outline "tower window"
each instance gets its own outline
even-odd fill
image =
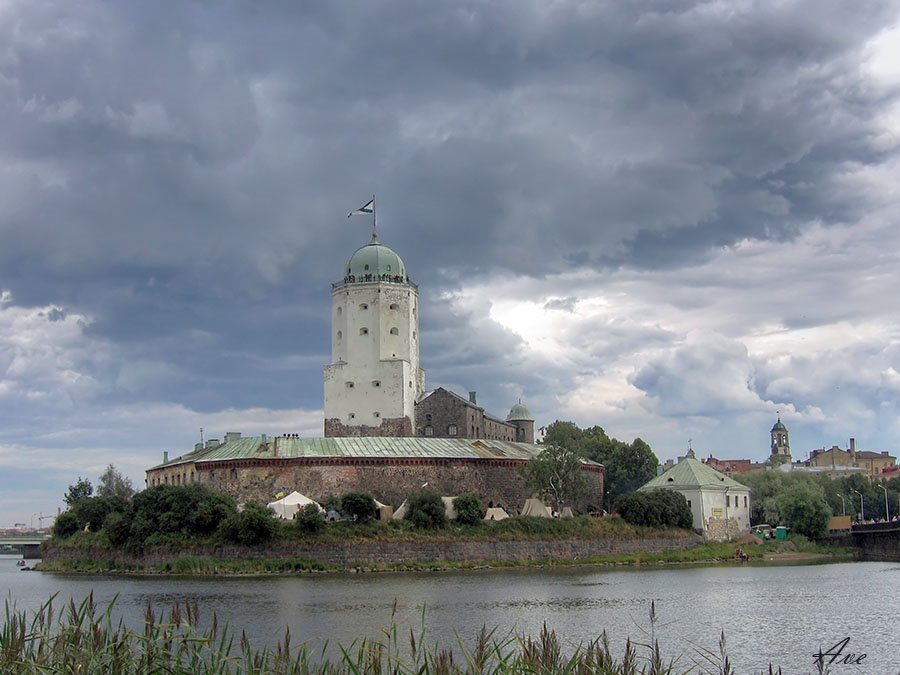
[[[355,419],[355,413],[349,413],[348,418],[351,420]]]
[[[368,335],[369,331],[367,327],[364,327],[360,329],[360,335],[363,336]]]
[[[429,425],[425,427],[424,432],[425,436],[429,437],[433,436],[433,427]]]
[[[339,343],[342,339],[342,331],[337,331],[337,340]]]
[[[380,418],[380,412],[375,411],[373,414],[375,418]]]
[[[376,388],[380,387],[381,386],[381,382],[379,380],[376,380],[372,381],[372,386]]]
[[[361,303],[360,305],[360,309],[363,310],[367,310],[368,308],[368,304],[366,303]]]
[[[447,430],[448,436],[456,436],[457,434],[457,425],[453,424],[449,424]]]
[[[391,271],[391,265],[388,264],[386,268],[388,270],[386,271]]]
[[[369,270],[369,266],[367,263],[364,267],[364,270],[367,271]]]
[[[433,418],[432,419],[432,414],[426,414],[426,421],[427,423],[431,423]]]
[[[346,383],[346,387],[349,388],[354,388],[354,386],[355,386],[353,381],[347,381]]]
[[[342,307],[338,306],[336,311],[339,316],[342,314]]]
[[[390,330],[390,334],[393,335],[399,335],[399,332],[397,327],[392,327]]]
[[[399,305],[396,303],[391,303],[389,307],[392,310],[397,310],[399,309]]]
[[[412,339],[415,340],[416,338],[416,331],[413,331],[412,334]]]

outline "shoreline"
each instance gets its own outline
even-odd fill
[[[856,552],[819,552],[778,551],[772,552],[761,552],[746,562],[740,562],[731,557],[717,557],[690,559],[665,559],[665,554],[632,556],[600,556],[592,558],[524,560],[514,561],[487,560],[481,561],[453,561],[439,560],[402,563],[339,566],[323,564],[308,560],[283,561],[285,565],[280,568],[267,567],[258,560],[245,560],[236,565],[232,562],[209,559],[190,560],[188,564],[165,567],[144,567],[138,568],[83,566],[76,563],[62,562],[37,563],[31,571],[85,575],[158,576],[221,576],[250,577],[293,576],[299,574],[360,574],[535,569],[570,567],[588,567],[628,569],[704,566],[755,566],[771,564],[784,565],[825,564],[858,560]]]

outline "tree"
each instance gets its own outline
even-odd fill
[[[549,445],[538,456],[528,461],[523,476],[527,488],[554,501],[557,512],[563,504],[579,498],[586,491],[586,481],[581,471],[582,461],[577,454],[560,446]]]
[[[375,517],[378,513],[378,509],[374,499],[370,494],[359,492],[349,492],[344,494],[341,500],[341,513],[345,515],[352,515],[354,519],[359,522],[365,522]]]
[[[422,490],[411,495],[407,502],[408,510],[405,517],[417,527],[427,529],[443,527],[446,522],[445,508],[441,497],[437,492],[429,490]]]
[[[311,503],[306,505],[296,513],[294,518],[298,528],[303,532],[314,533],[322,529],[325,523],[325,519],[324,515],[316,504]]]
[[[453,505],[456,512],[456,522],[466,525],[474,525],[480,522],[484,517],[486,512],[478,496],[472,493],[465,493],[456,497],[453,501]]]
[[[142,491],[136,494],[132,502],[132,511],[133,515],[131,524],[132,540],[142,545],[149,537],[156,535],[183,537],[203,536],[213,534],[223,520],[236,512],[236,506],[234,500],[226,494],[212,491],[198,485],[179,486],[167,485],[159,485]]]
[[[54,535],[63,538],[67,538],[80,530],[77,516],[69,510],[60,514],[55,520],[53,527],[53,531]]]
[[[135,492],[131,480],[118,471],[112,464],[109,464],[104,472],[100,475],[97,491],[97,496],[108,497],[114,497],[126,502],[132,499]]]
[[[831,513],[825,501],[822,491],[811,483],[795,485],[792,490],[780,493],[776,498],[779,514],[782,522],[791,528],[793,532],[812,538],[820,536],[825,533]]]
[[[544,444],[558,446],[605,466],[605,490],[608,498],[607,505],[611,504],[619,495],[634,491],[655,476],[658,460],[649,445],[638,437],[630,444],[609,437],[600,425],[582,429],[571,422],[557,420],[549,426],[544,438]]]
[[[658,460],[648,444],[637,437],[630,445],[619,441],[613,441],[605,454],[591,458],[605,465],[605,490],[610,499],[614,499],[619,495],[634,491],[653,478],[656,474]]]
[[[622,495],[617,499],[616,507],[623,519],[631,524],[658,528],[663,527],[676,527],[689,530],[693,525],[693,517],[685,497],[677,491],[657,489],[647,492],[634,492]]]
[[[111,513],[124,510],[125,504],[117,499],[98,496],[79,499],[69,510],[75,515],[82,529],[86,527],[93,532],[97,532],[102,528],[107,516]]]
[[[229,515],[220,525],[220,531],[227,540],[249,546],[258,545],[271,539],[275,534],[277,526],[272,509],[260,504],[247,503],[241,512]]]
[[[78,501],[84,498],[93,496],[93,486],[89,480],[79,477],[75,484],[68,486],[67,492],[64,496],[64,500],[70,509]]]

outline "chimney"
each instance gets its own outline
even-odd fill
[[[856,450],[856,445],[855,438],[850,438],[849,441],[850,452],[855,454]]]
[[[474,391],[469,391],[469,402],[473,404],[473,405],[477,405],[476,396],[476,392]]]
[[[168,451],[163,450],[163,464],[168,463],[169,460]]]

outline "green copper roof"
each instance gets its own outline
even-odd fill
[[[534,421],[534,419],[527,407],[520,400],[515,404],[513,405],[505,421]]]
[[[783,431],[787,432],[787,428],[786,427],[782,422],[779,417],[777,421],[773,427],[771,431]]]
[[[491,459],[513,459],[528,460],[538,455],[545,448],[535,444],[483,439],[461,439],[414,437],[335,437],[321,438],[267,437],[258,436],[230,439],[215,447],[194,451],[155,467],[174,466],[191,462],[197,463],[249,459],[286,459],[320,457],[348,458],[410,458]],[[584,460],[585,464],[597,465],[595,462]]]
[[[750,489],[729,477],[713,469],[699,460],[686,458],[661,475],[651,480],[638,490],[644,491],[662,488],[699,488],[714,489],[739,488],[747,490]]]
[[[374,277],[384,275],[400,278],[406,280],[406,270],[403,261],[392,249],[378,242],[377,235],[373,233],[371,243],[361,247],[351,256],[346,265],[343,276],[354,276],[356,281],[363,281],[367,275]],[[375,282],[379,279],[371,279]]]

